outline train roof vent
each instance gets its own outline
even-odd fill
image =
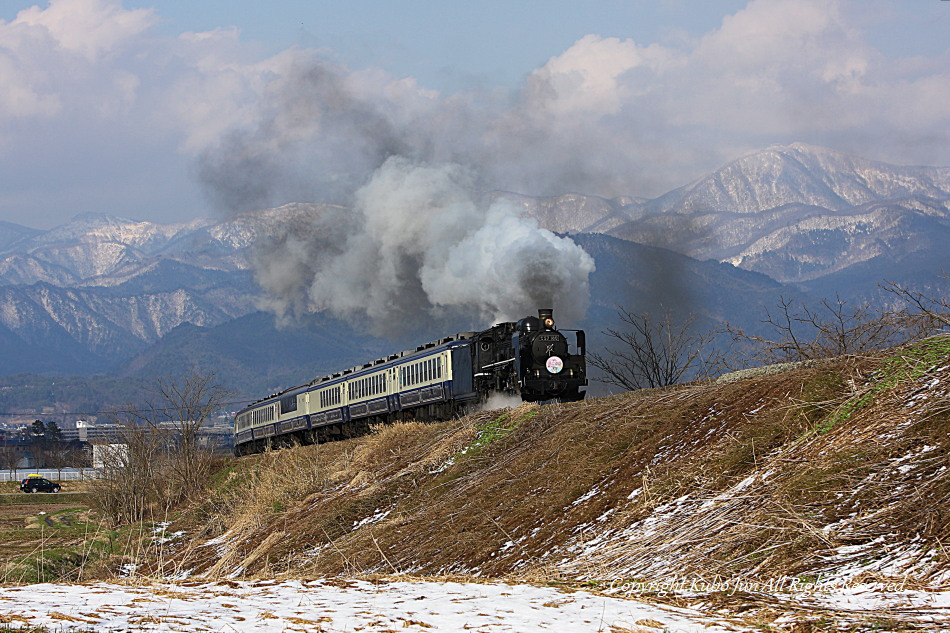
[[[374,363],[370,362],[363,365],[362,364],[362,368],[368,368],[373,366],[373,364]]]
[[[400,354],[392,354],[394,355],[390,355],[387,360],[391,361],[394,360],[395,360],[400,357]]]

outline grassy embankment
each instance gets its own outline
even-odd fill
[[[950,562],[944,544],[950,542],[950,337],[937,338],[869,356],[834,359],[777,373],[630,393],[573,404],[486,412],[439,424],[398,424],[356,440],[282,451],[238,460],[219,473],[210,495],[183,514],[171,529],[186,534],[154,550],[147,561],[154,572],[227,577],[352,574],[454,575],[600,583],[623,579],[647,584],[681,576],[768,582],[790,577],[803,581],[836,578],[842,583],[878,578],[917,585],[947,581]]]

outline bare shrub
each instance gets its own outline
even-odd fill
[[[165,448],[161,438],[127,412],[116,412],[108,416],[121,425],[118,443],[98,446],[97,452],[102,465],[100,478],[95,481],[91,488],[90,504],[116,524],[133,523],[166,509],[165,478],[166,469]]]
[[[619,306],[618,315],[626,327],[622,329],[609,329],[604,332],[610,339],[605,352],[588,354],[588,363],[603,372],[604,376],[600,381],[630,390],[667,386],[689,379],[707,378],[718,372],[723,366],[722,354],[713,350],[712,344],[717,332],[695,332],[695,314],[680,320],[675,320],[672,311],[665,308],[659,318],[650,313],[633,313]]]
[[[155,397],[142,409],[131,406],[107,415],[120,429],[118,444],[100,448],[103,465],[101,477],[93,486],[92,495],[93,504],[116,523],[137,522],[152,516],[166,516],[170,508],[204,488],[212,471],[213,455],[199,446],[199,431],[210,416],[222,406],[230,392],[218,385],[213,375],[192,374],[179,382],[158,380],[153,391]]]
[[[813,360],[878,350],[898,345],[930,335],[942,328],[941,324],[930,316],[901,309],[877,309],[866,303],[852,304],[837,296],[834,300],[824,299],[815,306],[807,306],[782,297],[775,309],[767,310],[763,322],[770,333],[765,335],[754,335],[728,325],[725,329],[738,345],[738,364],[767,364]]]

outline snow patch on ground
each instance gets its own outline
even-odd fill
[[[421,582],[394,582],[375,584],[363,581],[260,581],[252,582],[153,584],[145,586],[127,586],[112,584],[43,584],[0,588],[0,613],[5,621],[50,628],[57,631],[171,631],[184,632],[213,631],[249,632],[322,631],[327,633],[362,630],[390,630],[458,633],[465,630],[532,633],[540,630],[579,633],[635,628],[638,622],[650,621],[652,627],[672,632],[737,631],[736,627],[721,625],[691,609],[652,605],[631,600],[527,585]]]

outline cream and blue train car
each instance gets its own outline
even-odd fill
[[[372,424],[410,418],[423,420],[444,419],[462,411],[477,400],[474,377],[472,340],[469,332],[455,336],[335,374],[329,375],[260,400],[237,413],[234,425],[236,455],[242,455],[296,443],[314,443],[360,435]]]

